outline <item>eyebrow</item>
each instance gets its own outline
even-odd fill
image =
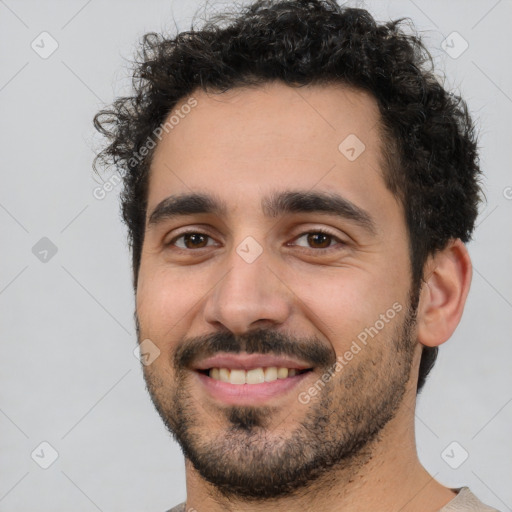
[[[262,204],[263,210],[266,215],[272,217],[277,217],[285,214],[294,213],[321,213],[347,219],[362,227],[371,234],[375,235],[377,231],[375,222],[368,212],[342,196],[335,193],[330,193],[306,191],[305,192],[299,191],[295,192],[291,191],[282,193],[274,194],[271,197],[263,199]]]
[[[220,216],[225,216],[227,212],[226,204],[214,197],[210,195],[195,193],[184,194],[168,197],[159,203],[152,212],[148,220],[148,225],[154,225],[166,220],[181,216],[200,214],[214,214]]]
[[[306,191],[289,191],[272,194],[268,197],[263,198],[262,203],[263,212],[267,217],[274,218],[288,214],[311,213],[319,213],[331,215],[352,221],[374,235],[376,234],[376,224],[368,212],[347,199],[336,193],[330,193]],[[148,220],[148,225],[155,225],[167,220],[177,217],[198,214],[213,214],[219,216],[226,216],[228,209],[224,202],[213,196],[200,193],[193,193],[170,196],[163,200],[155,207]]]

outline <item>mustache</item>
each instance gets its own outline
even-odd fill
[[[336,363],[336,355],[332,347],[328,347],[316,337],[300,338],[294,338],[286,334],[267,329],[258,329],[239,335],[235,335],[230,332],[218,332],[201,336],[184,339],[174,354],[174,365],[176,370],[191,369],[198,360],[214,356],[219,352],[237,354],[245,352],[250,354],[254,353],[278,355],[284,355],[298,358],[308,363],[313,367],[329,367]]]

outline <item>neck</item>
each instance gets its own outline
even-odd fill
[[[186,464],[187,494],[187,510],[195,510],[199,512],[224,512],[228,511],[261,512],[273,511],[277,508],[282,511],[311,510],[323,510],[335,512],[365,512],[369,510],[379,510],[407,512],[435,512],[439,510],[455,497],[455,493],[441,485],[428,474],[419,461],[416,450],[414,427],[414,411],[416,398],[415,394],[410,393],[405,397],[399,412],[378,435],[377,439],[363,449],[350,465],[341,469],[335,469],[327,476],[312,483],[298,493],[278,499],[255,502],[223,496],[209,483],[200,476],[187,459]]]

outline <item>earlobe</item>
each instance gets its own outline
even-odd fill
[[[425,266],[425,276],[421,288],[417,319],[418,339],[421,344],[431,347],[437,346],[448,340],[455,330],[461,318],[471,283],[472,273],[472,264],[466,247],[460,239],[450,241],[446,248],[430,256]]]

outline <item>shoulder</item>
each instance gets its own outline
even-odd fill
[[[452,489],[457,492],[457,496],[438,512],[500,512],[495,509],[484,504],[470,491],[468,487],[462,487],[461,489]]]
[[[186,512],[185,508],[186,504],[184,503],[182,503],[168,510],[167,512]]]

